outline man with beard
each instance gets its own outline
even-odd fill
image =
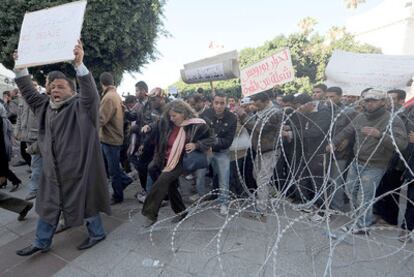
[[[335,150],[339,144],[348,142],[354,139],[355,143],[353,147],[355,158],[351,164],[347,177],[345,189],[350,198],[351,208],[354,211],[353,218],[358,221],[352,226],[343,226],[343,231],[350,231],[354,234],[368,234],[368,227],[375,223],[375,218],[373,212],[373,206],[371,203],[375,197],[376,190],[381,180],[394,153],[394,141],[401,152],[407,147],[408,141],[406,129],[402,121],[398,116],[392,119],[392,115],[386,110],[386,102],[387,94],[383,91],[376,89],[367,89],[362,92],[362,95],[364,112],[355,117],[351,122],[344,130],[334,137],[332,144],[327,148],[331,151]]]

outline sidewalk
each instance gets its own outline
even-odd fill
[[[373,232],[370,237],[346,235],[336,230],[348,219],[340,216],[333,217],[329,226],[338,239],[327,236],[327,223],[315,224],[307,220],[308,215],[291,210],[287,205],[281,205],[265,222],[261,222],[234,208],[228,218],[219,215],[212,202],[191,210],[194,214],[179,225],[170,223],[169,218],[174,215],[169,207],[161,208],[159,224],[155,225],[153,230],[141,227],[144,219],[140,214],[141,204],[132,198],[138,187],[134,185],[127,189],[125,204],[114,206],[112,217],[103,216],[108,235],[105,241],[86,251],[77,251],[76,247],[86,235],[84,227],[76,228],[57,235],[50,252],[27,258],[15,256],[15,250],[27,245],[32,240],[36,217],[32,211],[29,215],[28,220],[21,223],[16,221],[16,215],[0,209],[0,276],[74,276],[78,277],[85,276],[325,276],[411,276],[414,271],[414,244],[404,245],[396,239],[399,232],[385,229]],[[24,196],[27,192],[21,189],[15,195]],[[188,185],[184,185],[184,195],[188,197]],[[18,174],[26,169],[14,168]]]

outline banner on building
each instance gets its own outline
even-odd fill
[[[226,80],[240,77],[238,58],[238,54],[236,50],[228,52],[224,53],[197,61],[190,63],[184,65],[184,69],[180,71],[182,80],[188,84],[192,84],[213,81]]]
[[[396,89],[406,89],[408,83],[414,75],[414,56],[400,55],[366,54],[347,52],[345,51],[335,50],[325,70],[326,84],[328,87],[333,86],[341,87],[345,95],[353,95],[360,96],[362,90],[371,87],[385,90]]]

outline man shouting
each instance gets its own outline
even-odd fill
[[[27,70],[15,70],[16,76],[16,82],[25,100],[35,114],[39,124],[39,131],[38,142],[43,160],[43,170],[36,202],[36,211],[39,215],[35,239],[32,245],[17,251],[17,255],[28,256],[40,251],[44,253],[49,249],[61,213],[67,226],[73,226],[82,225],[85,219],[89,237],[77,248],[81,250],[89,248],[106,238],[99,212],[110,213],[108,186],[98,134],[98,123],[99,97],[94,80],[91,74],[83,63],[84,51],[80,40],[74,50],[75,57],[73,64],[79,85],[79,93],[75,93],[75,83],[70,79],[63,76],[55,79],[51,84],[51,96],[37,94]],[[17,52],[13,57],[17,60]]]

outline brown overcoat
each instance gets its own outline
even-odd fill
[[[90,73],[87,75],[78,77],[79,87],[79,94],[72,98],[57,110],[53,110],[50,105],[48,96],[37,93],[29,76],[20,77],[15,80],[23,96],[35,114],[39,125],[38,141],[43,160],[43,170],[36,201],[36,210],[40,217],[48,223],[53,225],[57,223],[59,213],[62,212],[66,225],[75,226],[83,224],[83,219],[97,215],[100,211],[110,215],[109,194],[103,158],[98,137],[99,122],[99,97],[93,77]]]

